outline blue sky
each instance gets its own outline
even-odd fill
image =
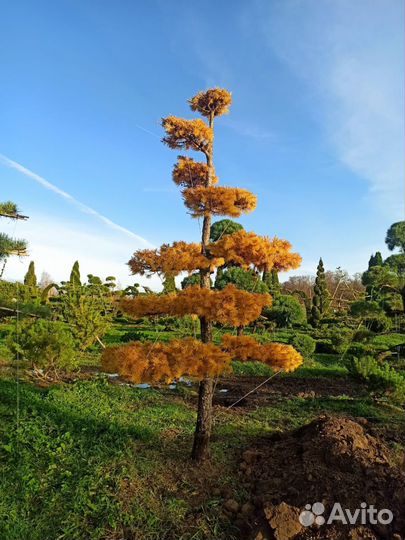
[[[304,258],[300,273],[313,273],[320,255],[329,269],[340,266],[352,273],[364,270],[371,252],[384,248],[385,229],[403,216],[403,86],[403,0],[274,0],[195,3],[191,2],[82,0],[30,1],[19,0],[3,4],[0,32],[1,69],[0,200],[13,199],[31,219],[25,223],[1,223],[2,230],[29,239],[30,257],[36,261],[39,275],[44,269],[55,279],[66,279],[74,260],[79,259],[84,274],[117,275],[122,284],[133,282],[125,263],[136,248],[182,239],[195,242],[199,235],[199,223],[188,216],[171,178],[171,170],[177,154],[160,143],[160,117],[172,114],[193,118],[186,100],[200,90],[223,85],[234,93],[231,113],[217,121],[215,156],[217,173],[223,184],[248,188],[259,196],[258,210],[240,220],[248,231],[289,239]],[[5,276],[12,279],[21,277],[27,269],[28,259],[10,261]]]

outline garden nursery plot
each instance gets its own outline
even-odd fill
[[[137,388],[104,376],[86,372],[86,380],[36,384],[20,381],[19,386],[19,417],[16,431],[16,381],[6,377],[0,384],[1,399],[2,467],[0,518],[2,538],[157,538],[242,538],[282,531],[283,516],[304,506],[306,499],[323,500],[334,490],[338,481],[344,493],[354,485],[360,498],[365,488],[378,499],[389,489],[398,494],[403,454],[403,411],[383,400],[372,399],[363,384],[343,374],[330,376],[331,393],[327,391],[325,377],[317,377],[320,367],[334,371],[330,364],[305,370],[305,377],[279,375],[232,407],[233,403],[267,379],[267,375],[236,375],[218,379],[214,401],[214,431],[209,462],[196,468],[190,459],[198,385],[184,383],[147,388]],[[373,532],[375,538],[390,538],[389,533],[403,534],[403,523],[395,522],[395,529]],[[351,527],[341,530],[337,538],[345,538]],[[253,371],[257,365],[244,365]],[[341,442],[348,446],[338,451]]]
[[[37,280],[36,261],[30,260],[23,281],[1,279],[9,257],[28,255],[28,242],[0,232],[0,519],[0,540],[405,540],[404,498],[405,314],[405,221],[394,222],[384,236],[389,257],[375,251],[361,274],[350,275],[340,268],[327,270],[321,257],[312,274],[285,277],[285,273],[299,269],[303,259],[288,240],[247,230],[236,219],[255,210],[259,198],[247,189],[220,184],[213,158],[225,166],[220,152],[214,150],[218,126],[231,108],[233,96],[227,89],[217,87],[199,92],[187,101],[193,117],[165,116],[161,122],[164,146],[178,154],[171,175],[199,236],[197,242],[173,241],[157,248],[18,164],[5,160],[11,168],[37,182],[115,232],[145,247],[128,254],[127,268],[136,282],[123,288],[115,276],[84,275],[77,260],[65,279],[53,280],[45,273]],[[28,220],[14,202],[0,202],[0,216],[15,223]],[[110,261],[103,256],[103,267]]]

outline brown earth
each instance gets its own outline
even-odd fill
[[[261,440],[253,447],[243,453],[243,460],[240,464],[242,484],[250,486],[252,508],[248,518],[239,512],[236,516],[239,525],[244,522],[242,529],[243,538],[290,540],[328,539],[345,540],[366,539],[391,540],[405,537],[404,487],[405,476],[403,471],[387,446],[378,438],[366,432],[363,426],[347,418],[324,416],[301,428],[285,434],[280,434]],[[339,502],[344,509],[350,509],[353,513],[363,502],[380,510],[388,507],[393,513],[394,519],[391,525],[361,524],[359,519],[355,525],[344,525],[339,522],[323,525],[301,526],[297,517],[307,503],[321,502],[327,508],[323,516],[328,517],[334,503]]]
[[[290,376],[285,378],[276,376],[265,384],[241,400],[236,406],[247,408],[265,404],[281,397],[289,397],[294,396],[306,398],[333,397],[344,395],[350,397],[361,397],[367,395],[367,389],[364,385],[352,379],[343,377],[298,377]],[[222,377],[218,382],[214,399],[214,405],[229,406],[265,381],[265,377],[239,376],[237,377]]]

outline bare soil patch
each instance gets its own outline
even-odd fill
[[[367,390],[365,386],[352,379],[343,377],[283,377],[275,376],[275,377],[240,401],[236,406],[243,407],[253,407],[271,402],[281,397],[294,397],[312,398],[345,396],[352,397],[367,396]],[[224,406],[229,406],[266,380],[265,377],[239,376],[237,377],[221,378],[217,385],[213,404]]]
[[[242,483],[250,485],[251,499],[251,510],[248,517],[239,514],[235,517],[241,522],[245,517],[242,532],[245,538],[288,540],[331,539],[342,540],[362,538],[382,540],[401,539],[405,537],[405,499],[404,495],[405,475],[397,456],[393,456],[390,450],[381,439],[369,434],[363,425],[347,418],[324,416],[299,429],[283,434],[278,434],[262,440],[244,452],[240,466]],[[338,502],[353,513],[363,502],[378,509],[389,508],[395,517],[390,525],[360,523],[344,525],[340,522],[304,527],[297,522],[299,513],[309,504],[320,502],[325,506],[324,516],[328,517],[334,504]]]

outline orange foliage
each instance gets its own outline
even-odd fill
[[[173,171],[173,181],[178,185],[187,188],[206,186],[208,181],[208,176],[209,170],[207,165],[203,163],[194,161],[191,157],[179,156],[178,161],[175,165]],[[215,185],[218,181],[218,177],[214,175],[210,182]]]
[[[261,271],[269,271],[273,268],[278,271],[284,271],[295,268],[298,268],[302,260],[299,254],[290,252],[292,245],[287,241],[276,238],[261,237],[252,232],[247,232],[243,229],[232,234],[224,235],[222,239],[209,245],[209,250],[212,255],[216,257],[222,257],[227,264],[236,264],[246,268],[252,265]]]
[[[160,249],[148,249],[136,251],[128,263],[133,274],[147,274],[158,273],[167,276],[175,276],[184,271],[191,272],[198,269],[213,269],[224,264],[223,259],[219,258],[208,259],[201,252],[201,244],[181,242],[174,242],[171,246],[167,244],[162,245]]]
[[[185,204],[192,212],[193,217],[198,217],[210,214],[219,215],[225,215],[233,217],[239,217],[243,213],[249,213],[255,209],[257,202],[257,197],[247,190],[243,189],[228,187],[198,187],[194,188],[184,189],[183,194]]]
[[[299,367],[303,362],[303,358],[292,346],[281,343],[269,343],[263,345],[259,343],[251,336],[238,336],[224,335],[222,339],[222,346],[223,350],[230,354],[232,358],[242,361],[259,361],[268,365],[275,370],[292,371]]]
[[[210,149],[213,139],[213,131],[203,120],[199,119],[189,120],[183,119],[173,116],[169,116],[169,117],[162,119],[162,125],[166,132],[166,136],[163,138],[163,142],[173,149],[183,149],[201,151],[206,154]]]
[[[211,321],[216,321],[222,324],[236,327],[247,325],[259,317],[263,308],[271,305],[271,295],[252,293],[238,289],[233,285],[229,285],[219,292],[207,289],[202,289],[198,286],[191,286],[176,294],[152,295],[141,295],[132,299],[128,298],[121,299],[120,306],[123,311],[136,318],[144,316],[160,315],[183,316],[189,314],[193,314]]]
[[[215,88],[200,92],[198,94],[189,100],[191,109],[198,112],[203,116],[207,117],[214,116],[219,116],[228,113],[232,101],[232,97],[231,93],[224,89],[218,88]]]
[[[109,347],[103,351],[102,360],[102,370],[111,373],[118,373],[123,377],[134,383],[157,382],[170,382],[184,375],[202,379],[207,376],[217,376],[231,369],[230,364],[233,359],[243,361],[260,361],[267,364],[274,370],[293,371],[302,364],[302,356],[291,346],[279,343],[260,344],[253,338],[249,336],[234,336],[224,335],[220,347],[211,343],[207,344],[190,338],[179,340],[174,340],[168,343],[148,343],[134,342],[124,345]]]
[[[134,383],[155,382],[169,382],[183,375],[191,376],[201,379],[207,376],[216,376],[230,369],[231,356],[212,344],[206,344],[196,340],[189,338],[182,340],[174,340],[168,343],[145,343],[135,342],[122,346],[115,346],[105,349],[102,356],[102,368],[105,372],[118,373],[125,378]]]

